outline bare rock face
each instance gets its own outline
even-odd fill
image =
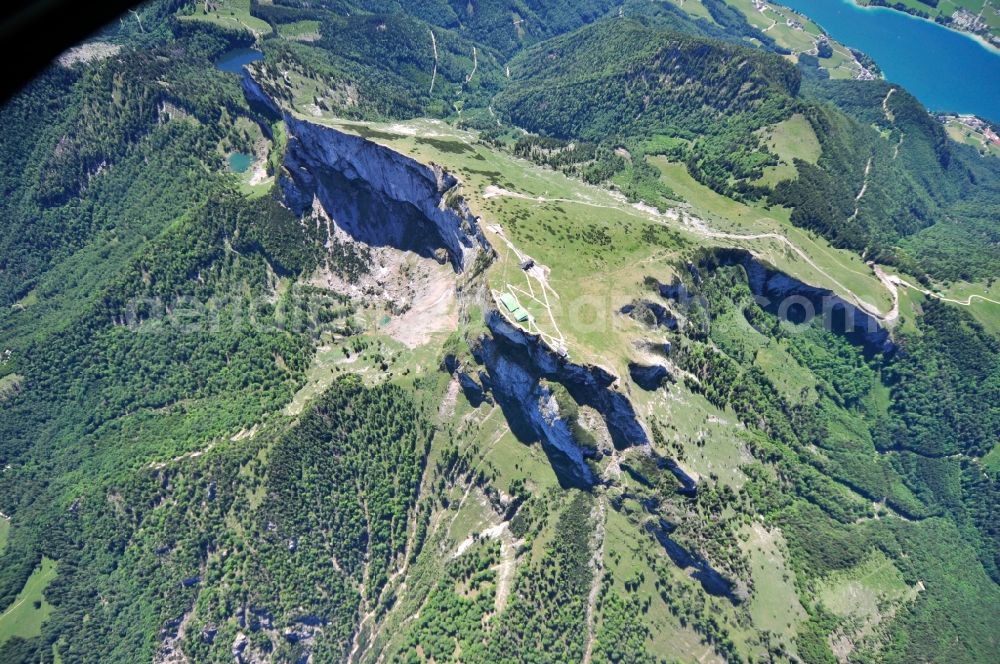
[[[249,641],[248,637],[243,633],[241,632],[237,634],[231,649],[231,653],[236,661],[243,661],[242,656],[246,648]]]
[[[453,192],[458,183],[453,176],[436,167],[430,167],[371,141],[285,114],[289,137],[280,184],[286,205],[299,216],[309,213],[316,200],[334,224],[353,239],[372,247],[390,247],[411,251],[430,259],[449,262],[457,273],[470,265],[479,250],[491,249],[464,201]]]
[[[523,441],[540,441],[564,484],[591,486],[597,481],[586,459],[596,453],[576,438],[552,392],[543,382],[557,383],[563,387],[577,405],[590,408],[603,422],[603,427],[615,448],[620,449],[648,443],[648,438],[628,398],[613,388],[617,378],[600,367],[573,364],[546,345],[540,338],[512,325],[496,311],[487,313],[487,325],[491,333],[481,337],[473,351],[477,360],[486,368],[486,374],[480,376],[482,385],[488,388],[496,402],[501,406],[513,432]]]
[[[738,249],[721,249],[715,251],[710,261],[717,265],[741,265],[746,272],[750,289],[760,306],[779,318],[796,324],[819,318],[826,329],[846,337],[853,343],[864,346],[868,351],[880,353],[892,353],[896,347],[891,338],[889,331],[878,318],[853,302],[849,302],[829,289],[807,284],[765,263],[746,250]]]
[[[279,107],[266,93],[257,81],[245,70],[241,79],[241,84],[245,97],[252,108],[273,119],[279,119],[282,113]],[[260,123],[262,129],[269,132],[270,129],[266,123]]]
[[[493,252],[475,217],[457,191],[458,180],[438,167],[428,166],[367,139],[283,113],[289,137],[280,182],[285,205],[302,218],[321,207],[324,218],[355,242],[374,248],[387,247],[412,252],[429,259],[450,263],[456,273],[466,271],[480,251]],[[648,443],[648,437],[627,397],[613,389],[618,378],[600,367],[571,364],[537,338],[513,326],[495,312],[486,313],[490,334],[480,339],[477,359],[484,369],[476,374],[469,368],[447,367],[458,376],[463,391],[475,403],[493,397],[501,406],[516,433],[523,439],[540,441],[563,479],[572,484],[591,486],[596,482],[586,458],[595,452],[580,443],[559,410],[559,404],[541,379],[561,384],[577,404],[594,409],[615,448],[622,449]],[[245,76],[244,87],[247,97],[270,115],[277,108],[251,76]]]
[[[391,247],[450,264],[456,273],[466,271],[480,251],[493,252],[464,200],[456,192],[458,180],[438,167],[427,166],[367,139],[284,114],[289,139],[280,181],[285,204],[303,218],[320,206],[326,219],[354,241],[374,248]],[[479,363],[486,368],[477,375],[465,368],[447,367],[458,376],[462,388],[473,403],[495,398],[522,439],[540,440],[553,462],[569,482],[589,487],[596,481],[585,457],[594,452],[578,444],[552,393],[540,382],[542,378],[562,384],[578,404],[591,407],[599,414],[616,449],[649,442],[628,398],[612,388],[618,378],[600,368],[570,364],[538,339],[510,325],[495,312],[486,314],[491,336],[481,339]],[[276,106],[250,75],[245,77],[244,88],[246,96],[272,115]]]
[[[662,304],[645,300],[637,300],[622,307],[621,313],[628,316],[650,328],[661,327],[671,330],[676,330],[678,326],[678,320]]]
[[[643,365],[635,363],[630,363],[629,368],[630,376],[635,383],[644,390],[651,391],[658,389],[666,382],[672,380],[672,378],[667,368],[661,365]]]

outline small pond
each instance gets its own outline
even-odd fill
[[[228,164],[231,171],[238,173],[244,173],[253,162],[253,157],[252,155],[236,152],[230,155],[228,159]]]
[[[263,59],[263,53],[259,50],[247,48],[241,48],[228,51],[221,56],[215,63],[218,68],[224,71],[238,74],[242,74],[242,68],[249,63]]]

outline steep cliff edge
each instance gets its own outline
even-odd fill
[[[742,266],[750,289],[760,307],[782,320],[797,324],[807,323],[817,318],[826,330],[844,336],[853,343],[864,347],[868,352],[891,353],[896,349],[889,330],[883,321],[829,289],[806,283],[769,265],[747,250],[718,248],[705,251],[700,261],[687,265],[694,289],[677,279],[671,284],[655,284],[661,297],[679,304],[683,310],[699,299],[699,306],[709,306],[696,291],[701,282],[703,270],[709,272],[720,266]]]
[[[317,201],[334,224],[354,240],[375,247],[388,246],[441,260],[443,251],[457,273],[468,267],[479,249],[489,250],[489,245],[461,197],[453,194],[458,181],[440,168],[428,166],[369,140],[297,118],[286,112],[284,118],[289,136],[280,183],[286,205],[300,216],[311,210]]]
[[[241,85],[245,97],[251,108],[261,113],[267,118],[273,121],[280,119],[283,115],[281,110],[271,97],[265,92],[261,86],[245,68],[241,80]],[[266,122],[261,122],[260,125],[265,134],[270,134],[270,128]]]
[[[826,329],[837,334],[843,334],[854,342],[876,352],[891,353],[895,348],[888,329],[876,318],[832,291],[802,282],[761,262],[746,251],[740,259],[748,274],[750,289],[758,298],[758,302],[766,310],[777,315],[781,319],[796,323],[806,322],[815,317],[820,317]]]
[[[320,206],[327,220],[354,241],[373,247],[388,247],[450,262],[456,273],[466,272],[479,251],[493,252],[475,217],[457,191],[458,179],[438,167],[428,166],[364,138],[284,114],[289,136],[280,183],[285,205],[302,218]],[[524,441],[540,441],[561,477],[568,485],[591,486],[597,481],[585,458],[600,454],[579,440],[561,413],[558,402],[544,380],[562,385],[576,404],[593,407],[604,420],[616,449],[649,442],[628,398],[613,388],[617,377],[600,368],[571,364],[537,337],[510,323],[488,302],[482,313],[488,333],[472,340],[475,356],[483,370],[474,378],[452,362],[448,368],[459,377],[465,393],[476,403],[489,393],[503,409],[513,431]],[[263,95],[252,83],[245,83],[248,94]],[[466,299],[475,289],[466,287],[459,296]]]
[[[486,324],[489,332],[475,341],[474,356],[486,369],[485,384],[505,413],[516,436],[525,441],[540,440],[563,479],[568,482],[589,486],[595,483],[593,473],[584,459],[597,456],[600,452],[588,448],[571,429],[562,415],[552,393],[542,382],[556,383],[564,388],[576,404],[593,408],[603,419],[615,448],[620,449],[648,443],[648,437],[628,397],[613,388],[618,378],[599,367],[571,363],[547,346],[542,339],[515,326],[495,309],[486,313]]]

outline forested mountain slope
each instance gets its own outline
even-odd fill
[[[883,82],[841,81],[809,82],[802,91],[799,71],[779,55],[677,34],[631,21],[607,21],[526,50],[509,64],[513,80],[497,97],[496,106],[517,125],[561,139],[580,139],[638,148],[648,155],[663,150],[661,135],[689,142],[682,150],[674,143],[666,153],[685,162],[692,175],[720,193],[768,200],[793,208],[792,223],[818,232],[837,244],[939,279],[981,279],[997,273],[993,224],[985,223],[997,202],[998,165],[947,139],[944,130],[907,91]],[[761,182],[762,170],[778,163],[779,156],[768,148],[760,130],[789,118],[795,113],[805,114],[823,150],[817,163],[796,160],[797,177],[769,186]],[[941,255],[948,243],[966,249],[986,238],[970,261],[959,260],[960,253]],[[950,242],[936,241],[945,232]],[[945,220],[935,231],[922,232]]]
[[[722,0],[705,1],[702,18],[659,2],[225,1],[214,3],[154,2],[100,37],[121,49],[71,66],[56,65],[0,110],[0,214],[0,662],[105,662],[994,661],[1000,632],[1000,538],[995,517],[1000,491],[1000,327],[994,277],[1000,166],[951,141],[906,90],[885,82],[817,82]],[[252,45],[263,57],[236,72],[219,69],[220,58]]]

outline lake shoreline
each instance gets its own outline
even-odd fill
[[[989,51],[1000,54],[1000,48],[981,35],[964,30],[954,28],[949,25],[940,23],[930,18],[927,18],[897,9],[891,6],[887,6],[870,4],[864,4],[864,0],[853,0],[854,4],[859,8],[865,10],[875,10],[882,9],[906,15],[914,19],[928,22],[937,25],[950,31],[967,37],[977,42]]]
[[[901,85],[917,97],[930,112],[975,115],[994,125],[1000,122],[1000,51],[974,35],[951,29],[936,22],[883,6],[862,6],[855,0],[782,0],[771,4],[784,6],[820,27],[823,32],[840,43],[865,53],[877,63],[887,81]]]

